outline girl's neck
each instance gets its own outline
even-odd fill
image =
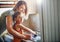
[[[16,22],[16,24],[21,24],[18,22]]]

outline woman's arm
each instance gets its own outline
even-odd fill
[[[13,23],[12,18],[11,16],[7,16],[6,19],[6,26],[9,33],[18,38],[25,39],[30,39],[28,38],[27,38],[23,35],[14,30],[12,24]]]

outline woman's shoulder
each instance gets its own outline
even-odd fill
[[[14,13],[14,11],[12,10],[8,10],[4,12],[3,12],[1,16],[5,16],[10,15],[11,17]]]

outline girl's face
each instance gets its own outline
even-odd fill
[[[20,15],[18,15],[15,20],[16,20],[16,22],[20,24],[22,21],[22,17],[21,19]]]
[[[19,9],[19,12],[25,13],[25,10],[26,8],[24,4],[20,6],[19,5],[18,11]]]

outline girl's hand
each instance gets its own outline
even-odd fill
[[[26,40],[30,40],[31,39],[31,35],[27,34],[26,36],[25,34]]]

